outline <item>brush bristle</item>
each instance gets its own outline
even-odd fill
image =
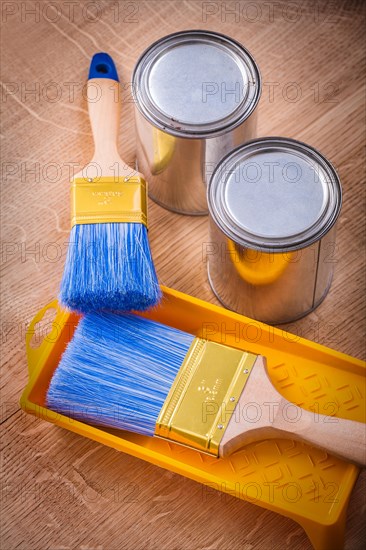
[[[94,313],[87,315],[80,321],[73,337],[62,357],[50,383],[46,398],[46,406],[55,411],[86,423],[121,429],[152,436],[158,416],[178,371],[194,338],[192,335],[159,323],[132,314]]]
[[[71,229],[70,241],[59,296],[60,303],[67,308],[82,313],[104,310],[121,311],[130,311],[134,310],[143,311],[157,304],[161,298],[161,293],[152,259],[148,238],[147,228],[143,224],[135,223],[110,223],[106,224],[94,224],[76,225]]]

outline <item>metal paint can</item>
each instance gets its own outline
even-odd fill
[[[256,125],[256,108],[261,92],[261,79],[258,67],[251,55],[241,44],[226,36],[209,31],[193,30],[174,33],[155,42],[140,57],[135,67],[132,79],[132,86],[135,104],[137,169],[144,174],[149,184],[149,196],[165,208],[184,214],[197,215],[207,214],[207,184],[214,169],[221,158],[236,146],[255,137]]]
[[[315,149],[301,142],[281,137],[269,137],[254,140],[237,148],[226,156],[215,169],[208,188],[208,203],[210,215],[210,237],[206,247],[209,282],[216,296],[227,308],[267,323],[278,324],[293,321],[314,310],[324,299],[330,287],[336,257],[335,238],[335,223],[341,210],[342,196],[341,186],[337,173],[328,160]]]

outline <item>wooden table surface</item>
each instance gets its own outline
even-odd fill
[[[303,530],[292,521],[238,499],[215,493],[204,503],[199,484],[103,446],[22,413],[17,403],[28,378],[23,335],[35,312],[56,296],[64,262],[69,230],[69,180],[72,164],[77,170],[91,158],[92,142],[85,101],[81,94],[91,56],[98,51],[108,51],[114,58],[123,81],[129,82],[136,59],[147,46],[160,37],[181,29],[204,28],[228,34],[243,43],[255,57],[263,74],[263,92],[259,107],[259,135],[284,135],[305,141],[320,149],[338,169],[344,189],[344,204],[339,222],[335,278],[328,297],[315,312],[288,327],[293,332],[363,359],[364,355],[364,231],[363,212],[365,153],[364,45],[363,32],[365,17],[364,2],[205,2],[186,0],[59,2],[2,2],[2,272],[2,440],[3,444],[2,485],[3,522],[0,549],[48,550],[203,550],[310,549],[310,544]],[[160,280],[163,284],[217,304],[208,284],[202,245],[207,239],[207,218],[179,216],[150,203],[150,240]],[[365,475],[361,475],[353,492],[348,511],[345,548],[355,550],[365,544]],[[120,152],[128,163],[134,163],[134,134],[133,105],[126,87],[120,131]]]

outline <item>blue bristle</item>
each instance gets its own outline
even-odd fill
[[[59,296],[60,303],[67,308],[82,313],[100,310],[125,311],[130,311],[134,310],[143,311],[157,304],[161,298],[161,293],[152,259],[148,238],[148,231],[144,224],[137,223],[109,223],[105,224],[92,224],[76,225],[71,229],[70,241]]]
[[[178,371],[194,338],[192,335],[159,323],[132,314],[92,313],[87,315],[80,321],[73,337],[62,357],[50,383],[46,398],[46,406],[55,411],[83,422],[131,431],[137,433],[152,436],[158,416]]]

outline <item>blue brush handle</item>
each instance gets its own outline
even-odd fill
[[[88,80],[98,78],[106,78],[114,80],[119,82],[117,71],[113,59],[108,53],[101,52],[94,55],[91,61],[89,72]]]

